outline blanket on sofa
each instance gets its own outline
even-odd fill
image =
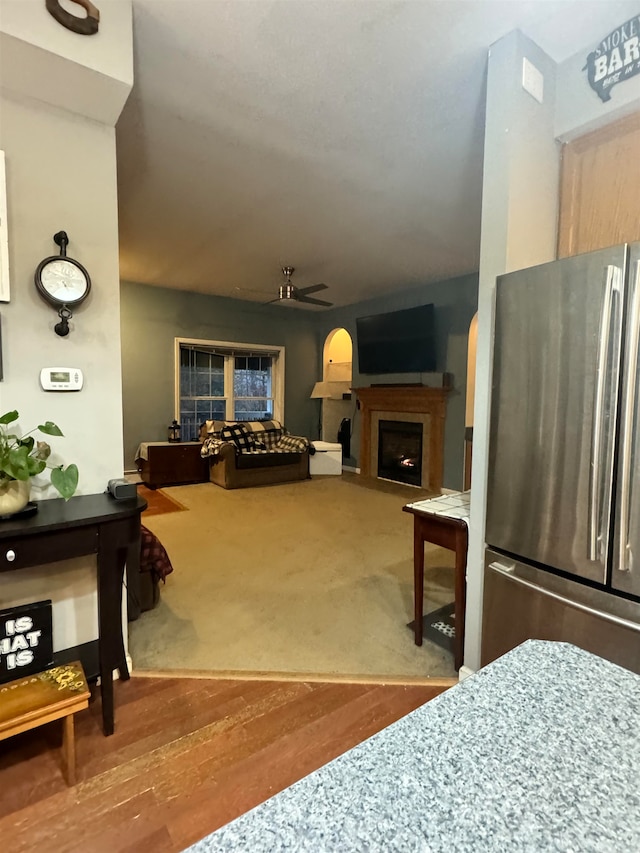
[[[217,456],[222,446],[231,442],[235,447],[236,452],[245,454],[293,453],[308,450],[311,454],[315,451],[310,440],[305,437],[291,435],[285,427],[276,420],[268,421],[228,422],[207,421],[203,427],[205,436],[201,452],[202,457]]]

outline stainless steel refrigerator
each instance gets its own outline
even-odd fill
[[[501,276],[497,281],[491,417],[489,447],[482,662],[486,663],[528,638],[566,640],[640,673],[640,426],[639,422],[640,242],[590,253]]]

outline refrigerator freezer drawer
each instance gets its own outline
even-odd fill
[[[487,550],[485,562],[484,595],[481,659],[483,666],[528,639],[538,639],[568,642],[640,674],[640,605],[505,557]]]

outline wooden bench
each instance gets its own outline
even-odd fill
[[[63,751],[67,783],[72,786],[76,780],[74,722],[73,717],[75,713],[88,707],[90,693],[81,663],[73,662],[14,680],[0,685],[0,740],[13,736],[61,718],[64,718],[63,739]]]

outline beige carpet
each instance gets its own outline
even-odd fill
[[[229,492],[211,483],[169,488],[162,490],[189,510],[142,519],[166,547],[175,569],[161,588],[161,603],[129,626],[133,669],[300,673],[373,676],[454,676],[453,655],[428,641],[416,648],[409,627],[413,609],[413,518],[400,510],[405,503],[422,498],[425,493],[392,484],[369,485],[354,474]],[[425,577],[425,613],[453,600],[453,553],[427,545]]]

